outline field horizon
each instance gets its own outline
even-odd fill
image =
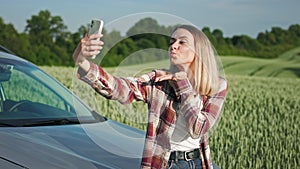
[[[293,49],[288,51],[282,54],[277,58],[269,59],[249,57],[247,56],[218,56],[221,61],[226,75],[236,75],[249,76],[268,77],[283,78],[281,77],[288,78],[300,78],[300,47]],[[154,69],[169,68],[169,61],[168,59],[162,60],[151,62],[147,62],[142,64],[130,65],[125,65],[124,66],[122,62],[118,67],[106,67],[105,69],[117,76],[133,76],[141,74],[150,71]]]

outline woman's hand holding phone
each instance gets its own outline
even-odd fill
[[[101,32],[103,27],[103,23],[98,26],[93,27],[92,31],[89,27],[89,30],[85,37],[81,39],[80,43],[78,45],[73,54],[73,59],[76,65],[78,65],[80,68],[79,74],[83,74],[89,70],[90,66],[89,61],[86,59],[89,58],[94,59],[101,51],[103,47],[102,47],[104,44],[100,39],[102,36]],[[99,27],[99,29],[94,29],[97,27]],[[93,30],[95,30],[99,30],[98,31],[94,31],[93,33]]]
[[[102,33],[104,22],[101,20],[93,19],[95,20],[92,20],[88,27],[88,35],[87,33],[88,38],[88,42],[85,50],[86,50],[92,54],[90,58],[93,59],[97,56],[96,55],[100,53],[100,51],[102,48],[103,42],[100,41],[101,36],[102,38]],[[99,49],[97,47],[99,44],[101,47],[101,49]],[[98,43],[97,41],[101,42],[102,43]],[[96,43],[95,41],[96,40]]]
[[[99,39],[103,36],[99,34],[93,34],[89,36],[87,35],[82,39],[81,40],[81,47],[80,45],[81,50],[81,54],[82,54],[84,58],[88,58],[93,59],[100,53],[103,47],[104,42],[103,42],[100,40]]]

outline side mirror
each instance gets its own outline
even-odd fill
[[[13,68],[13,65],[9,65],[3,64],[0,63],[0,82],[9,81],[9,79],[10,79]]]

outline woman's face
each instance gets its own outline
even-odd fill
[[[193,61],[195,56],[195,48],[193,35],[188,31],[186,29],[180,28],[176,30],[175,30],[171,36],[169,50],[170,62],[181,70],[184,71],[188,70],[190,66],[190,65]]]

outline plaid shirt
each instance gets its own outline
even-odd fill
[[[227,92],[227,83],[225,79],[221,78],[218,93],[213,96],[200,97],[198,101],[203,103],[203,107],[200,111],[199,104],[194,104],[197,93],[192,87],[188,79],[179,80],[172,84],[168,81],[152,83],[155,77],[155,72],[151,72],[136,78],[118,78],[111,75],[106,72],[100,67],[90,62],[90,69],[87,74],[79,78],[89,84],[101,95],[109,99],[117,100],[122,103],[125,104],[131,103],[135,101],[142,101],[148,104],[149,112],[148,125],[142,161],[141,168],[161,169],[167,167],[171,150],[170,140],[175,127],[177,115],[176,113],[181,112],[187,123],[187,128],[189,133],[192,138],[201,138],[199,144],[200,155],[202,160],[202,165],[204,169],[208,169],[212,168],[212,162],[208,140],[208,131],[213,126],[220,116],[221,111]]]

